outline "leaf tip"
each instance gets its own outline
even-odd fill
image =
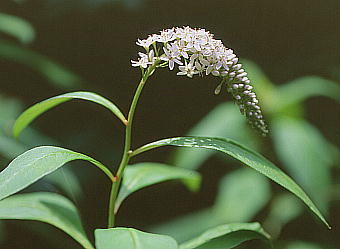
[[[328,230],[331,230],[333,228],[331,226],[326,220],[323,216],[321,216],[319,217],[322,222],[327,226]]]

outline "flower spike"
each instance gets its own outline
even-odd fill
[[[246,116],[250,124],[264,135],[268,133],[267,125],[264,120],[260,106],[258,104],[258,100],[246,72],[242,67],[232,49],[225,47],[221,40],[214,39],[212,34],[204,29],[195,29],[188,27],[177,27],[163,30],[158,34],[153,34],[144,40],[138,39],[136,44],[142,47],[146,50],[147,54],[139,53],[140,58],[136,61],[131,61],[132,66],[144,69],[161,61],[165,62],[158,67],[167,65],[171,71],[177,66],[179,70],[176,75],[183,75],[191,78],[196,74],[201,76],[210,74],[217,77],[221,78],[222,81],[215,90],[215,94],[219,93],[223,85],[226,85],[227,89],[239,107],[242,114]],[[165,52],[163,53],[158,56],[158,52]]]

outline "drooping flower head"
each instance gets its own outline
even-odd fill
[[[233,50],[224,46],[221,40],[214,39],[212,34],[204,29],[194,29],[189,27],[175,28],[167,29],[160,31],[160,34],[151,34],[147,39],[139,40],[135,43],[145,49],[147,53],[139,53],[139,59],[136,61],[131,60],[132,66],[139,67],[143,70],[152,65],[157,65],[157,67],[168,67],[172,71],[177,65],[179,70],[176,75],[185,75],[191,78],[195,75],[212,75],[221,79],[220,83],[215,90],[215,94],[219,93],[223,85],[226,85],[227,89],[239,107],[242,114],[246,116],[250,124],[264,135],[268,132],[267,126],[263,118],[262,112],[252,85],[251,84],[244,69],[242,69],[242,64],[238,63],[238,59]]]

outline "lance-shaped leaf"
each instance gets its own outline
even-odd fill
[[[193,191],[197,191],[200,185],[200,176],[197,172],[180,168],[167,165],[159,163],[152,163],[148,162],[146,163],[141,163],[127,166],[125,170],[121,188],[118,196],[116,201],[115,212],[117,212],[122,202],[132,193],[142,188],[155,184],[166,181],[178,179],[183,181],[183,182],[189,189]]]
[[[126,125],[127,122],[124,116],[117,106],[115,105],[107,99],[97,94],[90,92],[73,92],[70,93],[59,95],[45,100],[34,105],[29,108],[19,116],[14,125],[13,130],[13,134],[17,137],[23,129],[33,121],[36,117],[57,105],[73,99],[79,99],[91,101],[101,105],[108,109],[114,114]]]
[[[37,193],[21,194],[10,197],[4,200],[0,201],[0,219],[34,220],[44,222],[52,225],[62,230],[71,236],[85,248],[88,249],[94,249],[84,232],[78,212],[75,206],[69,200],[62,196],[54,193],[47,193],[39,192]]]
[[[0,13],[0,31],[8,34],[14,37],[15,37],[22,42],[25,43],[31,42],[34,38],[35,34],[34,30],[31,24],[19,17],[6,14],[2,13]]]
[[[82,190],[80,186],[80,182],[74,174],[69,168],[64,168],[55,171],[51,174],[47,175],[44,179],[61,189],[65,193],[73,197],[82,195]],[[6,136],[0,133],[0,157],[2,156],[7,159],[12,159],[28,150],[30,147],[16,140],[12,137]],[[29,135],[35,138],[39,139],[40,137],[36,136],[38,134],[30,134]],[[0,165],[1,170],[5,165]],[[43,139],[45,137],[41,137]]]
[[[178,137],[174,138],[170,138],[157,141],[143,146],[135,150],[131,155],[133,156],[146,151],[159,147],[169,145],[173,146],[186,147],[203,148],[216,150],[227,154],[266,176],[293,193],[303,201],[329,228],[329,226],[327,222],[315,205],[307,195],[290,177],[268,160],[261,155],[230,139],[203,137]]]
[[[144,232],[131,228],[121,228],[117,228],[105,229],[96,229],[95,232],[96,248],[99,249],[162,249],[178,249],[177,242],[172,238],[168,236],[164,235],[153,234]]]
[[[0,173],[0,200],[5,198],[21,190],[48,174],[59,168],[68,162],[75,160],[85,160],[90,162],[99,168],[112,180],[114,175],[101,163],[90,157],[73,151],[58,147],[48,146],[40,146],[27,151],[16,158]]]
[[[263,230],[259,223],[235,223],[231,224],[221,225],[220,226],[210,229],[205,232],[198,237],[180,245],[179,249],[218,249],[233,248],[248,240],[258,239],[269,240],[270,236]]]

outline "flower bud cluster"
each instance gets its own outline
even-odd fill
[[[163,30],[158,34],[151,34],[147,39],[139,40],[135,43],[145,49],[146,53],[139,53],[139,59],[136,61],[131,60],[132,66],[139,67],[146,69],[149,65],[153,65],[157,61],[162,61],[158,67],[167,66],[172,70],[178,65],[179,72],[176,75],[184,75],[191,78],[195,75],[212,75],[218,77],[222,80],[214,92],[218,95],[224,83],[227,87],[227,90],[233,97],[240,109],[241,113],[245,115],[252,126],[257,129],[263,134],[268,133],[267,127],[263,118],[256,95],[244,69],[243,69],[232,49],[226,48],[223,44],[221,40],[214,39],[212,34],[204,29],[194,29],[189,27],[175,28]]]

